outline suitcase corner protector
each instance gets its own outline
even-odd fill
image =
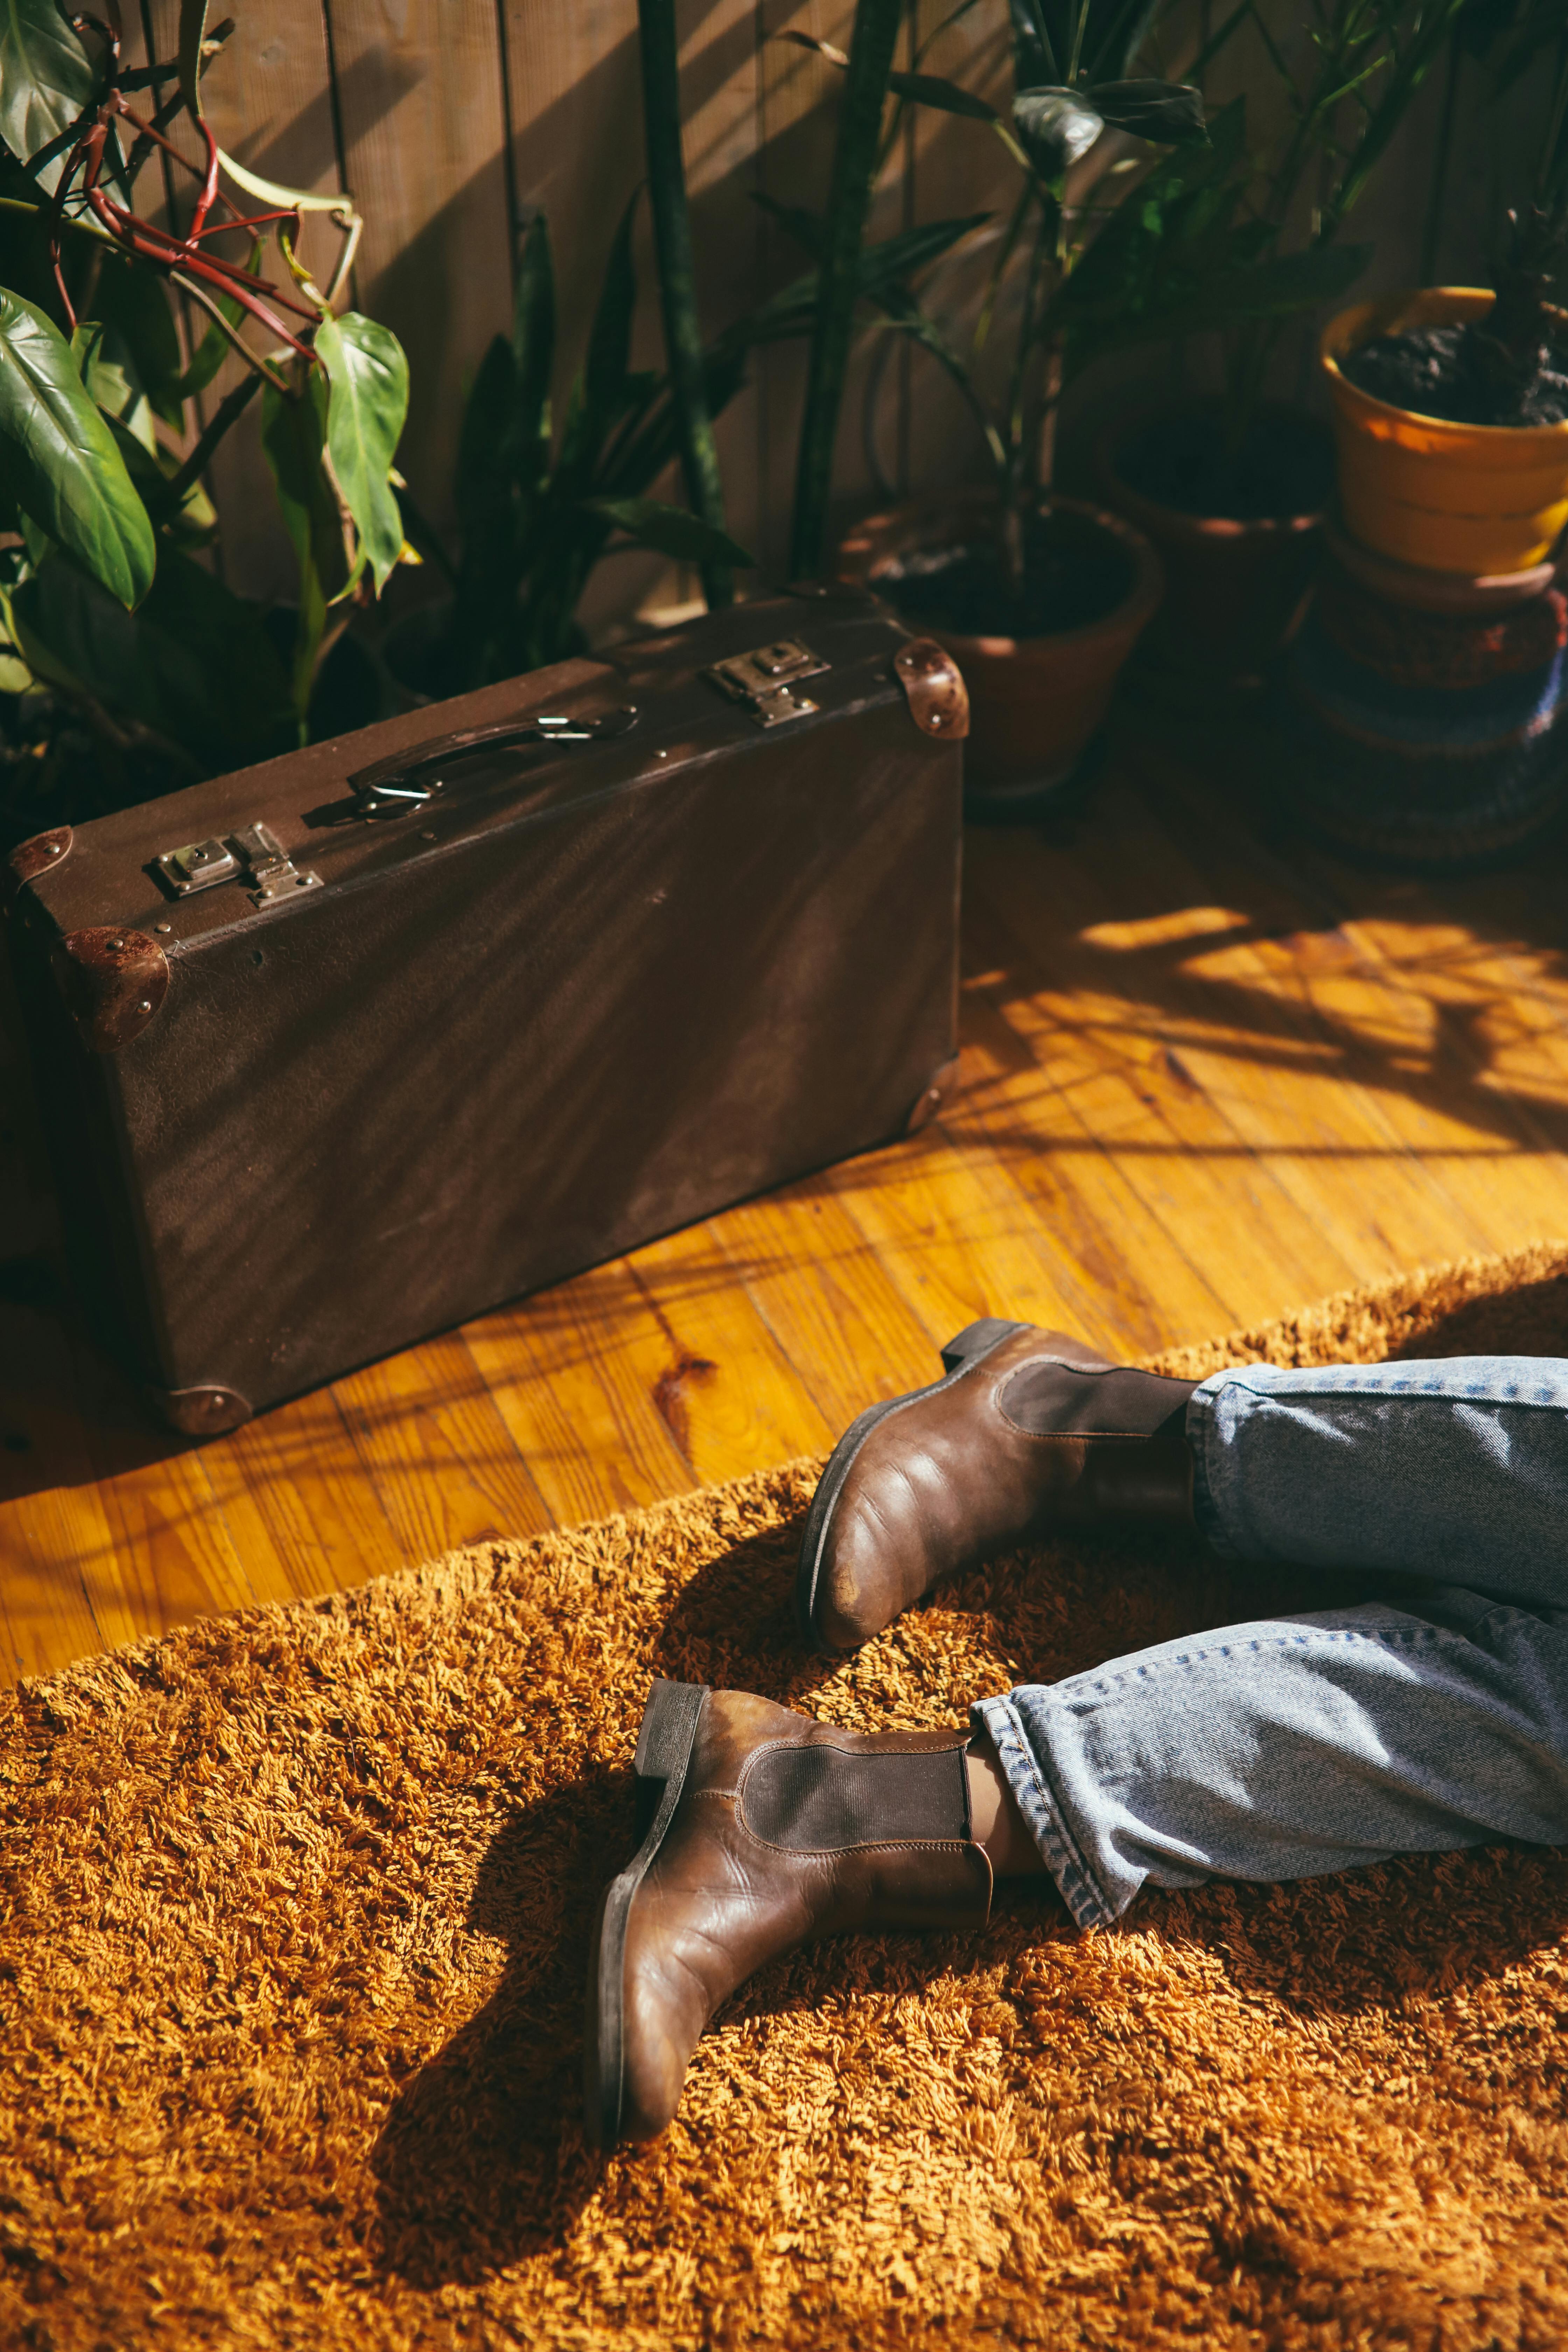
[[[955,1053],[942,1063],[933,1072],[926,1087],[916,1099],[907,1117],[902,1132],[907,1136],[916,1133],[936,1116],[946,1097],[956,1089],[960,1066],[960,1055]]]
[[[184,1435],[195,1437],[215,1436],[233,1431],[253,1417],[253,1407],[237,1391],[215,1381],[175,1391],[149,1388],[143,1392],[151,1408],[166,1425]]]

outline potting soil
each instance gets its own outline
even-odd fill
[[[1521,389],[1500,397],[1470,365],[1470,330],[1464,324],[1420,327],[1373,338],[1339,360],[1342,373],[1361,390],[1373,397],[1420,415],[1464,425],[1511,427],[1556,425],[1568,420],[1568,352],[1560,345],[1549,346],[1540,365]]]
[[[1058,516],[1026,525],[1024,577],[1020,586],[1012,583],[1004,549],[994,540],[974,541],[910,551],[878,569],[873,585],[907,623],[965,635],[1026,638],[1063,633],[1100,621],[1125,599],[1132,584],[1131,561],[1117,543],[1091,526],[1074,527],[1077,520]]]

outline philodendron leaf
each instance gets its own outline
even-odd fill
[[[0,137],[16,156],[24,162],[54,141],[80,116],[91,100],[95,79],[85,47],[53,0],[0,0]],[[52,194],[64,163],[62,154],[38,175]]]
[[[1156,79],[1132,79],[1092,84],[1088,95],[1106,125],[1155,143],[1173,145],[1204,143],[1207,138],[1202,92],[1194,87],[1164,83]]]
[[[183,423],[183,404],[177,388],[181,373],[180,344],[163,281],[152,271],[111,252],[102,255],[93,307],[100,319],[118,331],[132,359],[140,389],[163,420],[177,429]]]
[[[1089,152],[1104,129],[1104,119],[1085,94],[1062,87],[1045,87],[1017,91],[1013,102],[1013,120],[1021,140],[1036,167],[1045,178],[1055,178]]]
[[[17,649],[37,675],[70,690],[86,692],[117,716],[133,718],[185,751],[195,773],[214,773],[288,749],[293,730],[288,677],[254,606],[243,602],[191,558],[168,549],[147,602],[134,615],[128,614],[61,558],[53,555],[33,578],[11,593],[11,610]]]
[[[340,319],[325,318],[317,331],[314,348],[325,369],[331,387],[327,437],[333,472],[352,517],[379,593],[398,560],[404,539],[400,511],[389,477],[408,404],[408,367],[401,344],[387,328],[352,310]]]
[[[330,604],[351,585],[352,575],[338,505],[322,460],[328,435],[329,386],[322,373],[311,367],[300,390],[291,396],[269,383],[262,391],[262,446],[274,477],[281,517],[294,548],[299,569],[299,599],[292,675],[295,709],[303,729]]]
[[[648,498],[584,500],[587,510],[602,516],[627,533],[636,543],[684,562],[717,562],[737,568],[755,569],[755,560],[725,533],[710,526],[691,511]]]
[[[107,425],[82,384],[69,346],[45,315],[8,289],[0,289],[0,480],[22,510],[124,606],[133,610],[151,586],[157,563],[153,526]]]

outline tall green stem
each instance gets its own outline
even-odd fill
[[[686,488],[692,509],[714,530],[725,530],[722,480],[704,380],[703,348],[697,307],[695,269],[681,143],[681,120],[674,0],[638,0],[646,152],[667,355]],[[711,560],[700,567],[704,595],[710,610],[732,603],[732,583],[729,566]]]
[[[790,566],[794,577],[809,578],[820,570],[824,556],[834,449],[852,337],[862,237],[876,171],[883,107],[904,0],[858,0],[845,84],[821,257],[805,402],[798,451]]]

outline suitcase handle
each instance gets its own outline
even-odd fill
[[[636,706],[625,706],[587,718],[552,713],[537,713],[520,720],[448,733],[420,743],[350,775],[346,780],[354,793],[358,815],[369,818],[396,817],[427,803],[446,782],[439,774],[422,781],[422,772],[475,753],[512,745],[551,744],[568,748],[608,740],[626,733],[637,720]]]

